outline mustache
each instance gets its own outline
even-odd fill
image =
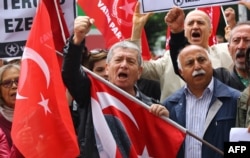
[[[192,76],[193,77],[197,76],[198,75],[202,75],[206,74],[205,70],[201,69],[201,70],[196,71],[198,70],[193,71]]]
[[[241,50],[240,50],[236,52],[236,58],[245,57],[245,51]]]

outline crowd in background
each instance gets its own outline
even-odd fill
[[[169,48],[161,58],[142,61],[140,40],[143,28],[152,13],[142,14],[139,9],[139,2],[135,9],[133,20],[133,28],[130,40],[121,41],[115,44],[108,50],[100,49],[88,50],[84,42],[86,35],[96,20],[86,16],[76,17],[74,25],[74,31],[67,43],[64,50],[64,63],[62,69],[62,77],[67,90],[66,94],[81,152],[79,157],[100,157],[100,151],[97,147],[90,106],[90,90],[91,82],[82,68],[84,66],[98,75],[150,106],[150,112],[157,116],[166,116],[223,151],[225,142],[229,141],[230,129],[234,127],[246,127],[250,133],[250,90],[249,85],[250,69],[249,65],[250,47],[250,21],[236,22],[233,8],[226,8],[225,13],[228,25],[225,29],[225,36],[217,35],[218,44],[209,47],[208,41],[212,30],[210,17],[204,12],[199,10],[194,10],[185,15],[183,9],[175,7],[167,13],[164,20],[171,31],[171,38],[169,42]],[[20,70],[20,59],[9,61],[1,60],[0,77],[0,157],[23,157],[15,147],[10,135]],[[217,158],[224,157],[191,136],[187,136],[178,153],[178,157],[203,158],[210,157]],[[250,9],[250,2],[240,1],[239,3]],[[116,141],[122,141],[117,136]]]

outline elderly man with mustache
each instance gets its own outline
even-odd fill
[[[174,69],[177,74],[179,75],[177,63],[176,59],[180,50],[188,44],[187,42],[201,46],[209,51],[209,55],[211,59],[214,69],[217,58],[223,59],[220,61],[231,63],[229,68],[231,75],[230,73],[229,77],[225,70],[217,66],[214,72],[214,76],[219,79],[224,83],[238,90],[242,91],[248,86],[249,80],[245,68],[245,53],[248,46],[250,42],[250,22],[241,22],[235,25],[233,29],[230,32],[228,42],[228,51],[232,58],[228,60],[228,55],[222,54],[221,55],[221,51],[217,51],[218,54],[220,54],[220,57],[215,55],[216,54],[211,54],[211,50],[208,46],[208,40],[204,40],[209,38],[208,33],[204,33],[204,36],[201,35],[202,31],[206,32],[209,25],[207,15],[201,11],[197,10],[191,11],[187,16],[185,20],[185,35],[187,39],[184,38],[182,29],[183,21],[183,16],[181,19],[180,15],[177,19],[172,20],[178,12],[178,14],[183,15],[183,10],[179,8],[174,8],[171,12],[167,13],[166,20],[171,29],[171,39],[169,43],[170,45],[170,52]],[[224,77],[224,74],[227,74],[227,77]],[[187,34],[188,31],[191,34]],[[233,61],[233,63],[230,62]]]
[[[207,49],[197,45],[188,45],[180,51],[177,60],[180,75],[186,81],[186,85],[168,97],[163,104],[166,106],[170,113],[170,118],[182,126],[187,128],[191,132],[210,143],[219,149],[223,151],[224,147],[224,142],[229,141],[229,137],[230,129],[235,126],[237,106],[237,101],[241,92],[228,86],[213,77],[213,70],[210,58],[209,58]],[[187,136],[178,154],[178,157],[193,158],[211,158],[209,157],[218,158],[224,157],[218,153],[194,138],[190,136]]]
[[[248,21],[244,22],[241,22],[237,23],[235,27],[231,30],[229,37],[228,44],[228,49],[230,53],[234,63],[234,67],[232,71],[231,72],[231,82],[235,83],[234,84],[232,87],[242,91],[249,85],[249,81],[248,72],[245,66],[246,62],[245,60],[246,52],[247,49],[250,45],[250,22]]]

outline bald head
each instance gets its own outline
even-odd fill
[[[185,21],[186,23],[186,20],[190,18],[190,17],[197,16],[201,16],[205,19],[203,20],[206,20],[207,23],[211,25],[208,25],[211,27],[212,26],[211,23],[210,16],[209,18],[208,14],[201,10],[195,9],[197,10],[193,10],[189,12],[186,16]]]
[[[186,82],[188,87],[191,91],[191,92],[195,92],[197,89],[202,95],[203,90],[207,87],[211,80],[212,79],[213,71],[212,65],[207,50],[200,46],[196,45],[190,45],[181,50],[181,51],[178,57],[178,60],[179,72],[182,77]]]
[[[189,12],[186,17],[184,23],[185,36],[188,40],[190,44],[200,45],[201,46],[205,48],[207,48],[209,47],[208,42],[209,44],[209,37],[210,37],[212,32],[212,28],[211,21],[209,17],[204,11],[198,10],[194,10],[190,12]]]
[[[180,51],[180,52],[177,58],[178,67],[181,71],[182,70],[182,66],[180,60],[182,59],[180,58],[185,58],[185,56],[191,53],[198,52],[202,53],[202,55],[203,53],[205,57],[206,56],[210,62],[211,62],[210,58],[208,54],[208,51],[204,48],[200,46],[196,45],[189,45],[185,47]]]

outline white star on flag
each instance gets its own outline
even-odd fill
[[[145,145],[142,155],[139,155],[138,158],[153,158],[149,156],[146,146]]]
[[[133,7],[135,3],[135,2],[128,3],[127,0],[126,0],[124,5],[119,7],[121,9],[125,11],[126,13],[126,19],[128,16],[128,14],[133,15],[134,12]]]
[[[37,104],[41,105],[44,109],[46,116],[48,111],[50,114],[51,112],[48,106],[48,99],[44,99],[43,94],[42,96],[42,92],[41,95],[42,101]]]

